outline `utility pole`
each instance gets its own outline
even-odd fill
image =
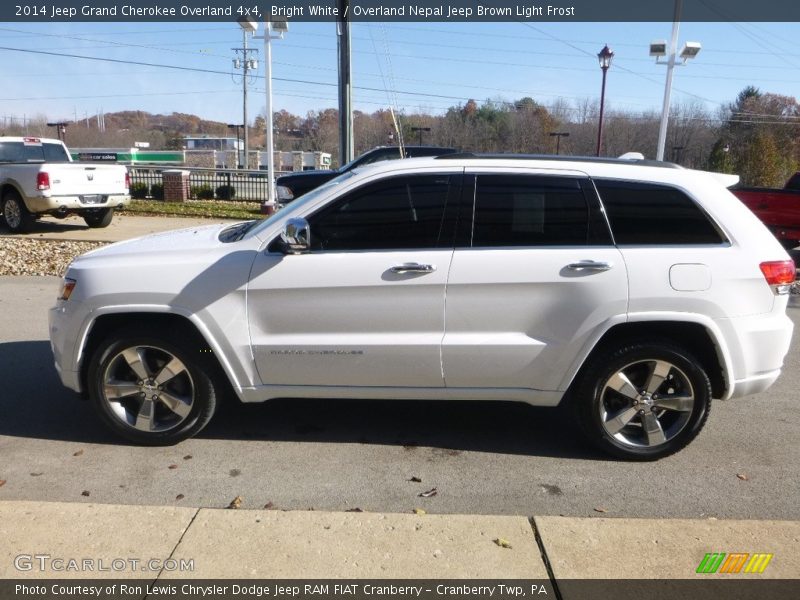
[[[243,144],[243,161],[238,161],[241,168],[243,162],[244,168],[249,168],[249,142],[248,125],[247,92],[248,74],[250,70],[256,70],[258,67],[258,61],[250,58],[251,53],[257,53],[258,49],[252,49],[248,48],[247,30],[243,28],[242,32],[243,38],[243,47],[232,49],[236,52],[237,56],[233,61],[234,68],[243,70],[242,80],[243,92],[243,121],[244,125]],[[241,59],[238,57],[241,52]],[[239,150],[237,146],[237,156]]]
[[[340,17],[337,21],[337,29],[339,72],[339,84],[338,88],[339,100],[339,157],[341,166],[351,161],[354,157],[352,102],[351,55],[351,39],[349,21],[349,6],[350,0],[337,0]]]

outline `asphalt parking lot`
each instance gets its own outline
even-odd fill
[[[47,335],[46,312],[55,297],[59,280],[45,277],[4,277],[0,279],[0,476],[0,500],[46,500],[76,502],[223,507],[240,495],[243,508],[309,509],[407,512],[420,507],[431,513],[568,515],[572,516],[800,519],[800,456],[797,396],[800,368],[800,341],[796,335],[782,378],[766,394],[715,404],[705,430],[686,450],[656,463],[636,464],[614,461],[584,445],[575,434],[571,421],[557,411],[506,403],[460,402],[398,402],[282,400],[262,405],[229,406],[199,437],[169,448],[130,447],[105,431],[86,402],[61,386],[53,366]],[[800,325],[800,308],[789,308],[794,322]],[[435,488],[437,493],[427,498],[418,495]]]

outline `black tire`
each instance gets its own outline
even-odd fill
[[[112,221],[114,210],[113,208],[107,208],[103,209],[97,209],[83,213],[83,219],[90,228],[104,228],[110,225]]]
[[[709,415],[712,395],[710,381],[700,362],[684,350],[668,342],[631,342],[610,352],[600,352],[591,357],[579,376],[572,399],[574,411],[581,428],[589,441],[611,455],[628,460],[641,461],[655,460],[673,454],[691,442],[701,430]]]
[[[201,351],[201,345],[191,343],[191,337],[151,327],[140,326],[119,330],[100,343],[90,360],[87,377],[87,387],[90,400],[102,421],[117,434],[137,444],[152,446],[172,445],[195,435],[206,426],[214,414],[217,403],[217,396],[213,380],[208,374],[216,371]],[[119,390],[115,399],[108,397],[115,386]],[[127,360],[131,356],[138,357],[138,365],[131,366],[136,360]],[[172,366],[165,374],[161,370],[168,364]],[[171,402],[176,410],[168,408]]]
[[[15,190],[9,190],[4,195],[2,201],[2,210],[3,218],[9,230],[14,233],[22,233],[30,231],[36,219],[28,210],[20,196]]]

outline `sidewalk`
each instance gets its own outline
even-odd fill
[[[690,579],[711,577],[694,572],[707,552],[772,553],[773,557],[763,574],[727,575],[742,579],[800,579],[800,521],[665,520],[463,515],[352,513],[334,513],[311,511],[235,510],[8,501],[0,503],[0,579],[43,578],[244,579],[342,578],[347,579],[518,579],[554,581],[581,579]],[[23,570],[32,560],[19,562],[18,556],[43,555],[66,561],[89,559],[109,565],[116,559],[193,561],[193,571],[146,572],[134,569],[85,572],[40,568],[34,559],[31,570]]]
[[[92,229],[87,226],[82,218],[74,215],[60,220],[48,216],[38,221],[31,232],[26,234],[12,234],[4,227],[0,227],[0,237],[27,239],[116,242],[159,232],[222,223],[233,223],[240,220],[185,217],[123,215],[115,214],[111,224],[105,228]]]

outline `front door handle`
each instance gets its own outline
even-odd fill
[[[609,270],[613,267],[612,263],[602,261],[582,260],[577,262],[568,264],[567,269],[575,271],[605,271]]]
[[[394,273],[407,273],[411,272],[416,273],[429,273],[436,270],[436,266],[431,264],[409,263],[404,263],[399,265],[395,265],[390,268],[390,271]]]

